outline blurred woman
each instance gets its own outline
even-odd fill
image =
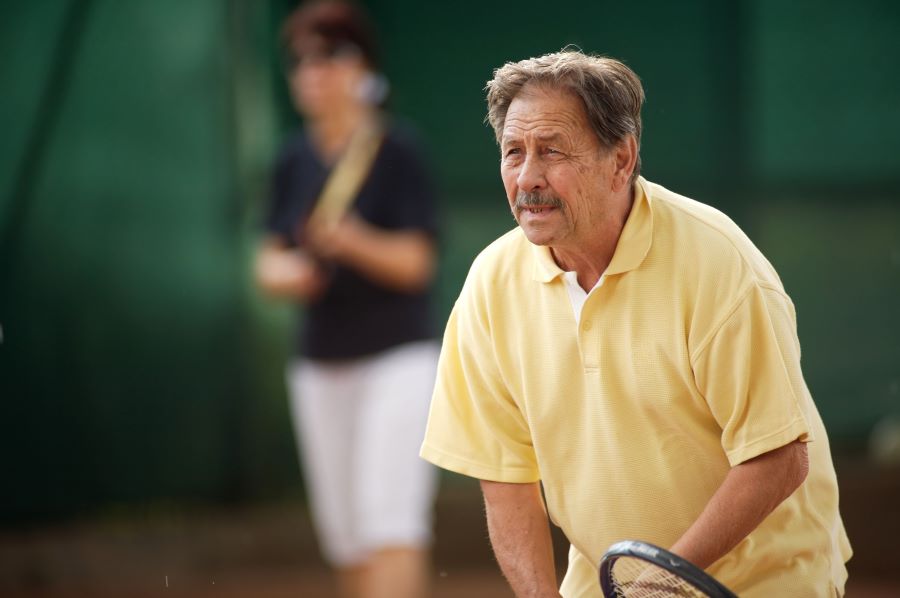
[[[295,301],[304,307],[303,325],[298,332],[297,355],[288,372],[292,416],[310,498],[311,509],[323,555],[335,568],[342,597],[420,597],[426,593],[435,471],[418,457],[439,353],[430,317],[430,289],[435,269],[436,206],[431,181],[414,138],[407,131],[387,122],[381,109],[388,87],[379,72],[372,32],[358,8],[345,2],[327,1],[303,5],[285,21],[284,40],[289,60],[288,80],[295,106],[305,119],[305,132],[291,139],[282,150],[274,170],[272,201],[266,224],[268,234],[258,254],[256,270],[259,284],[269,294]]]

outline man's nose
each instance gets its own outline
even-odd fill
[[[527,156],[520,169],[517,179],[517,186],[521,191],[532,192],[541,190],[546,187],[546,180],[543,165],[539,159],[532,154]]]

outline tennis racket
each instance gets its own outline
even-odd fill
[[[687,561],[663,549],[642,541],[623,541],[612,545],[602,558],[599,567],[600,584],[605,598],[738,598],[734,594],[711,576]]]

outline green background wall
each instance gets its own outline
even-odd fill
[[[124,505],[173,500],[190,503],[256,500],[299,494],[300,484],[280,377],[292,312],[257,295],[248,269],[271,156],[284,136],[297,125],[282,85],[276,40],[277,25],[292,3],[242,0],[178,2],[42,1],[9,0],[0,9],[0,322],[4,338],[0,348],[0,519],[10,523],[68,516]],[[900,5],[887,0],[778,2],[770,0],[616,3],[547,3],[425,2],[389,0],[366,2],[380,30],[396,112],[416,123],[424,134],[441,187],[446,226],[439,315],[448,311],[474,253],[513,223],[504,207],[492,134],[484,125],[483,84],[502,62],[557,49],[569,43],[624,59],[643,77],[647,95],[642,156],[647,178],[725,210],[740,223],[774,263],[797,306],[805,372],[838,452],[860,452],[874,423],[887,415],[900,416],[900,59]]]

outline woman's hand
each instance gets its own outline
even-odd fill
[[[352,260],[352,256],[365,249],[366,237],[372,227],[354,213],[349,213],[336,222],[318,221],[312,221],[304,228],[302,237],[306,245],[315,255],[328,260],[345,263]]]
[[[273,296],[307,302],[319,296],[325,287],[325,276],[316,262],[308,253],[301,250],[283,248],[272,242],[267,242],[258,252],[255,267],[256,279],[265,292]]]

